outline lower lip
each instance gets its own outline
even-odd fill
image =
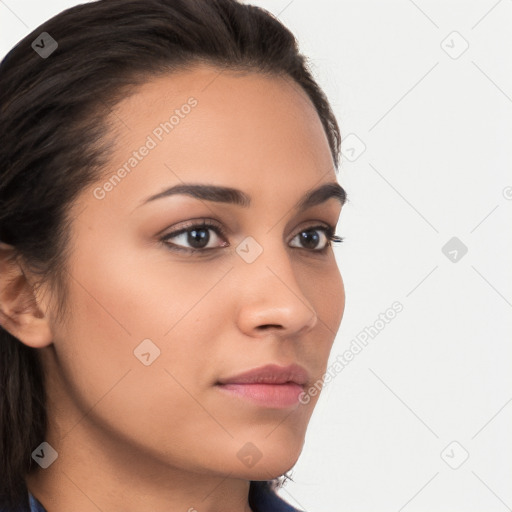
[[[218,385],[219,388],[231,394],[251,401],[265,407],[272,408],[289,408],[299,403],[299,395],[303,392],[303,388],[296,383],[274,384],[226,384]]]

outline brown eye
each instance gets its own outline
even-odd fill
[[[296,247],[310,250],[318,252],[326,251],[331,244],[331,242],[341,242],[343,238],[334,235],[334,228],[331,226],[314,226],[300,231],[291,241],[298,239],[298,245],[293,245]]]
[[[198,251],[208,251],[220,247],[225,247],[230,244],[225,241],[223,232],[217,225],[204,221],[203,223],[188,226],[172,232],[165,235],[161,240],[168,245],[171,250],[191,252]],[[172,238],[173,242],[169,242]]]

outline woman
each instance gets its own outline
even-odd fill
[[[347,195],[336,181],[340,143],[339,127],[324,95],[312,77],[291,33],[266,11],[231,0],[102,0],[70,8],[39,27],[13,48],[0,65],[1,140],[0,225],[0,348],[1,510],[64,511],[295,511],[275,493],[283,476],[298,460],[332,345],[344,312],[344,290],[331,243],[342,241],[333,233]]]

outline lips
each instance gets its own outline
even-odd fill
[[[284,367],[273,364],[262,366],[231,377],[219,380],[218,384],[222,385],[227,384],[282,384],[291,383],[303,386],[307,383],[309,379],[308,373],[301,365],[293,364]]]
[[[283,367],[271,364],[227,378],[219,380],[216,387],[226,396],[251,403],[256,406],[268,409],[286,409],[298,406],[300,396],[303,392],[306,384],[309,380],[309,375],[303,367],[295,364]]]

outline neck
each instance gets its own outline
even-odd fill
[[[126,439],[97,422],[92,409],[85,415],[74,407],[74,399],[64,391],[65,385],[56,386],[50,379],[46,384],[52,392],[48,394],[47,413],[50,420],[45,439],[57,452],[58,456],[52,464],[45,469],[39,467],[26,477],[27,488],[41,503],[48,512],[118,512],[139,512],[146,509],[155,512],[181,511],[186,512],[251,512],[248,500],[250,480],[230,477],[229,471],[207,471],[199,465],[194,465],[184,455],[183,460],[171,460],[162,453],[150,453],[132,440]]]
[[[73,437],[73,448],[61,442],[57,460],[47,469],[39,468],[26,477],[28,490],[41,502],[48,512],[66,512],[70,510],[77,512],[112,512],[120,510],[127,512],[139,512],[144,509],[156,512],[182,511],[187,512],[251,512],[248,502],[250,481],[232,478],[221,475],[211,475],[189,472],[144,460],[136,456],[126,455],[116,459],[100,447],[92,448],[89,438],[87,445]]]

